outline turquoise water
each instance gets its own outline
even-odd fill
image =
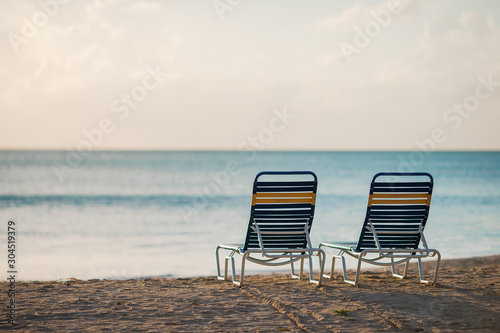
[[[0,246],[6,249],[7,223],[10,219],[16,220],[18,279],[23,280],[49,280],[73,277],[83,279],[158,276],[215,276],[215,247],[220,243],[239,242],[243,240],[249,213],[252,181],[258,172],[265,170],[310,170],[316,173],[319,181],[316,213],[311,236],[314,243],[330,240],[356,240],[365,214],[369,184],[374,174],[381,171],[427,171],[434,176],[435,186],[429,221],[425,233],[429,245],[440,250],[445,259],[499,254],[500,198],[500,152],[490,152],[301,152],[93,152],[84,156],[80,153],[65,151],[52,152],[4,151],[0,153],[0,219],[5,230],[0,233]],[[249,264],[248,272],[262,272],[262,267]],[[7,254],[5,250],[0,266],[6,272]]]

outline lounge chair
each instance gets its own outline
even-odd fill
[[[309,274],[310,282],[320,285],[322,280],[325,257],[324,250],[317,248],[313,248],[309,235],[314,215],[317,184],[317,177],[313,172],[305,171],[277,171],[273,172],[262,172],[257,175],[253,184],[253,192],[251,210],[244,244],[229,244],[216,246],[217,276],[219,280],[228,280],[228,262],[231,261],[232,277],[232,282],[239,286],[243,286],[245,264],[247,260],[254,263],[270,266],[277,266],[290,264],[292,277],[300,279],[303,275],[304,258],[309,260]],[[320,273],[318,281],[313,278],[313,271],[312,256],[319,256]],[[225,258],[225,265],[224,276],[221,275],[219,254],[220,250],[226,250],[230,252]],[[239,282],[236,277],[235,262],[234,255],[242,255]],[[295,274],[294,263],[300,261],[300,275]]]
[[[406,278],[410,260],[414,258],[418,260],[419,277],[422,284],[431,282],[423,278],[422,258],[437,256],[436,264],[432,283],[437,281],[441,255],[437,249],[429,249],[423,233],[428,217],[433,187],[433,177],[427,173],[405,173],[383,172],[375,175],[371,183],[366,215],[358,242],[322,242],[319,247],[339,250],[338,254],[333,256],[330,274],[324,274],[328,278],[332,278],[336,259],[342,259],[344,281],[357,287],[362,262],[383,266],[390,266],[393,276],[400,278]],[[347,277],[344,253],[357,259],[357,268],[354,282]],[[403,275],[397,274],[395,266],[405,264]],[[418,247],[421,242],[423,247]]]

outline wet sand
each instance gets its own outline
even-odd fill
[[[500,260],[498,256],[442,261],[438,283],[431,285],[420,284],[415,266],[410,271],[408,279],[402,280],[391,277],[388,271],[363,271],[358,288],[342,282],[338,274],[334,280],[325,279],[322,286],[318,287],[303,280],[294,280],[288,274],[245,276],[245,284],[241,289],[226,281],[219,281],[214,277],[175,279],[93,280],[88,281],[16,282],[16,325],[8,324],[9,305],[8,282],[0,282],[2,304],[0,328],[25,332],[97,332],[102,331],[181,332],[274,332],[278,331],[301,332],[416,332],[452,332],[459,331],[500,332],[500,297],[499,292]],[[433,263],[428,261],[424,266],[427,276],[431,272]]]

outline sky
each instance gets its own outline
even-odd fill
[[[29,1],[0,0],[0,149],[125,150],[391,150],[500,150],[500,1],[429,1],[229,0],[91,0],[51,0]]]

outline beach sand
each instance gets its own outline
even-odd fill
[[[294,280],[288,274],[245,276],[245,285],[240,289],[228,281],[219,281],[214,277],[169,279],[153,278],[148,279],[39,282],[16,282],[16,325],[8,324],[9,284],[5,282],[0,283],[2,299],[0,328],[30,332],[97,332],[101,331],[182,332],[272,332],[276,331],[337,332],[423,331],[436,332],[472,331],[500,332],[499,256],[442,261],[438,283],[434,285],[419,284],[415,267],[411,271],[408,279],[402,280],[391,277],[388,271],[374,270],[363,272],[358,289],[342,282],[339,276],[331,281],[326,279],[320,288],[305,280]],[[432,261],[425,264],[427,276],[431,271]]]

